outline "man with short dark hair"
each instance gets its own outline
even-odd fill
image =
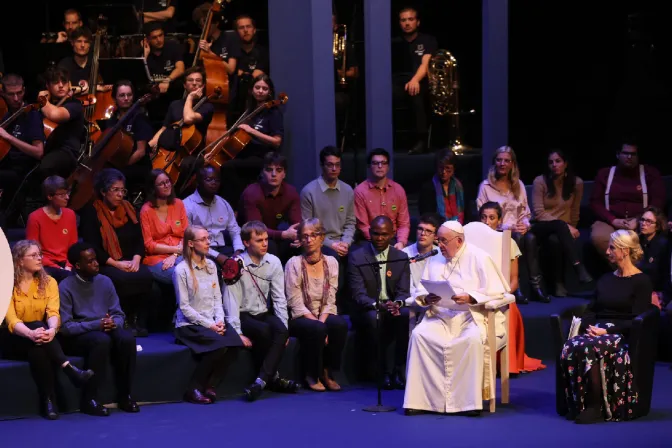
[[[109,416],[109,411],[99,403],[97,395],[100,386],[104,382],[109,362],[113,363],[117,387],[118,407],[127,412],[139,412],[139,407],[131,396],[131,391],[136,361],[136,346],[135,339],[131,333],[123,328],[125,316],[120,306],[119,299],[111,280],[107,277],[99,274],[99,266],[95,250],[89,244],[81,242],[73,244],[68,252],[68,259],[74,268],[76,274],[65,279],[59,284],[61,327],[60,333],[64,351],[70,355],[83,356],[88,367],[96,373],[84,388],[81,404],[81,411],[94,416]]]
[[[255,21],[248,15],[242,15],[237,17],[234,24],[234,28],[237,33],[240,44],[236,66],[237,82],[232,100],[233,117],[237,117],[245,111],[248,96],[248,92],[252,87],[253,80],[260,75],[265,74],[270,74],[270,58],[268,49],[257,42],[256,27]]]
[[[295,188],[284,181],[286,175],[287,163],[285,157],[272,151],[265,155],[263,168],[260,176],[260,180],[248,186],[241,195],[241,211],[245,221],[262,221],[268,229],[270,242],[269,252],[286,261],[292,248],[298,247],[297,233],[296,229],[301,220],[300,198]]]
[[[228,75],[233,75],[236,71],[237,60],[239,51],[239,46],[238,39],[232,39],[230,35],[222,30],[222,24],[221,15],[213,14],[209,34],[205,40],[200,40],[198,45],[203,53],[209,53],[220,57]],[[208,15],[212,7],[212,3],[206,2],[195,8],[192,15],[193,21],[198,25],[201,30],[205,27],[205,23]]]
[[[76,9],[67,9],[64,13],[64,19],[63,23],[64,31],[59,31],[57,37],[56,43],[63,43],[68,41],[72,33],[79,28],[83,26],[83,23],[81,15]]]
[[[370,240],[369,229],[371,220],[375,217],[382,215],[389,217],[393,225],[396,241],[393,246],[401,251],[407,244],[410,231],[410,218],[406,193],[402,186],[388,178],[390,155],[385,149],[377,148],[368,153],[367,162],[369,166],[369,178],[357,186],[354,191],[354,201],[357,230],[360,238]]]
[[[265,225],[258,221],[250,221],[242,227],[241,236],[246,249],[240,257],[246,267],[238,282],[223,287],[223,302],[226,313],[226,320],[239,334],[245,347],[251,347],[255,361],[255,365],[259,372],[257,379],[244,392],[248,401],[254,401],[259,397],[267,385],[273,390],[292,393],[298,390],[298,385],[292,381],[281,378],[277,370],[289,339],[287,303],[284,287],[284,275],[282,265],[277,257],[268,252],[269,235]],[[268,303],[272,303],[272,312],[269,308]]]
[[[416,136],[416,142],[410,153],[417,153],[424,152],[426,148],[427,135],[429,126],[428,121],[427,101],[428,87],[427,77],[429,63],[433,53],[439,48],[435,38],[418,31],[420,24],[417,10],[407,6],[399,12],[399,22],[401,30],[401,36],[393,39],[393,83],[394,97],[399,101],[408,102],[415,118]]]
[[[428,213],[421,216],[418,222],[417,229],[416,242],[402,249],[407,255],[409,259],[421,255],[425,255],[438,248],[436,244],[437,232],[442,223],[442,217],[434,213]],[[411,279],[411,290],[414,290],[419,285],[425,266],[428,261],[428,258],[415,262],[410,265]],[[409,297],[406,301],[406,306],[412,306],[414,303],[413,299]]]
[[[164,27],[160,22],[152,22],[145,26],[145,30],[146,38],[144,42],[144,54],[150,74],[155,81],[159,83],[159,89],[162,94],[166,93],[170,87],[172,82],[176,81],[185,71],[183,59],[183,53],[176,41],[170,40],[166,41]]]
[[[92,35],[91,31],[87,28],[83,27],[79,27],[69,34],[69,40],[73,50],[73,54],[61,60],[58,64],[59,67],[65,69],[70,75],[70,81],[76,85],[80,85],[81,81],[89,82],[91,76],[92,62],[90,55],[91,51]]]
[[[364,333],[371,344],[370,350],[377,350],[381,343],[388,347],[390,342],[395,341],[395,354],[393,367],[384,359],[379,361],[383,363],[384,371],[383,385],[385,389],[405,389],[405,366],[409,334],[409,311],[405,303],[410,294],[410,272],[407,254],[391,246],[391,242],[394,236],[393,223],[388,216],[377,216],[371,222],[370,232],[371,242],[349,254],[348,279],[351,290],[353,305],[349,311],[354,326]],[[382,325],[383,341],[379,340],[379,334],[376,328],[376,304],[380,306],[380,325]],[[365,265],[376,262],[387,262],[401,260],[393,263],[384,263],[378,267]]]

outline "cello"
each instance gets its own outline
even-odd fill
[[[205,163],[219,170],[227,162],[235,158],[249,143],[252,138],[249,133],[239,128],[240,124],[248,122],[262,111],[286,104],[288,100],[288,96],[284,93],[279,93],[278,99],[265,102],[248,114],[243,116],[219,139],[214,142],[203,150]]]
[[[172,182],[176,183],[180,173],[179,168],[184,157],[193,153],[203,143],[203,137],[194,124],[184,126],[184,117],[163,131],[159,137],[157,149],[154,150],[151,159],[153,169],[161,169],[166,172]],[[195,112],[207,101],[213,100],[221,96],[223,90],[219,87],[216,87],[211,95],[204,96],[192,107]]]
[[[48,142],[49,137],[58,126],[58,124],[49,119],[44,116],[43,122],[45,138]],[[72,87],[69,93],[64,96],[59,102],[55,104],[56,107],[60,107],[68,100],[78,95],[80,95],[83,89],[80,87]],[[76,98],[81,102],[84,107],[90,106],[96,102],[96,96],[87,94]],[[49,96],[38,96],[38,102],[43,108],[49,100]]]
[[[216,99],[211,102],[215,108],[214,114],[207,131],[206,138],[206,144],[210,144],[224,135],[227,129],[226,111],[229,98],[229,77],[221,57],[210,52],[202,53],[200,46],[197,46],[192,67],[201,63],[206,74],[206,81],[205,92],[212,92],[217,88],[221,88],[221,95]],[[199,40],[207,40],[212,26],[213,15],[222,11],[224,0],[214,0],[212,6],[208,12],[201,36]]]
[[[68,179],[68,184],[72,190],[69,203],[69,207],[77,211],[90,200],[93,194],[93,183],[95,175],[100,171],[108,166],[112,166],[116,168],[122,168],[126,166],[133,151],[134,143],[133,138],[121,130],[130,119],[134,118],[139,107],[151,101],[156,93],[152,92],[145,95],[134,103],[120,120],[112,127],[104,131],[93,148],[90,155],[85,155],[74,172]]]

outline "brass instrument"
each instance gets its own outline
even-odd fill
[[[451,125],[450,123],[452,141],[450,145],[451,149],[458,155],[463,153],[470,148],[462,144],[460,128],[459,88],[458,64],[456,58],[449,52],[445,50],[439,50],[434,54],[430,60],[428,70],[428,79],[433,111],[436,115],[441,116],[449,115],[451,119]]]
[[[333,55],[335,62],[341,66],[341,74],[339,77],[339,86],[347,86],[346,72],[347,70],[347,26],[343,24],[337,26],[337,27],[333,34]]]

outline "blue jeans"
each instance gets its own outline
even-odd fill
[[[172,285],[172,277],[174,269],[184,258],[180,255],[176,260],[174,264],[171,268],[164,270],[162,269],[163,261],[159,262],[154,265],[149,265],[147,266],[151,273],[155,281],[166,284]]]

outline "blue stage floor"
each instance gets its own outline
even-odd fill
[[[351,388],[340,393],[319,393],[303,392],[297,396],[270,394],[256,403],[246,403],[235,397],[207,406],[178,403],[143,406],[140,414],[132,415],[117,411],[107,418],[97,418],[75,413],[61,416],[61,420],[53,422],[43,420],[38,417],[0,422],[0,438],[2,447],[45,446],[53,447],[118,446],[187,447],[192,446],[233,447],[260,446],[289,447],[457,447],[481,446],[532,447],[655,447],[672,446],[672,372],[667,364],[659,364],[656,370],[653,405],[650,416],[631,422],[609,423],[586,426],[577,425],[556,415],[554,405],[552,365],[543,371],[528,374],[512,380],[511,406],[499,407],[495,414],[485,413],[479,418],[433,415],[407,417],[402,414],[403,391],[384,392],[384,403],[400,407],[396,412],[376,415],[362,412],[361,407],[375,403],[375,388]]]

